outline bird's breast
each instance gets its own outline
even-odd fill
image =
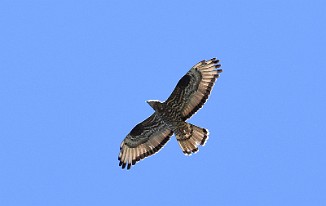
[[[173,130],[179,126],[180,122],[183,122],[181,117],[180,112],[174,110],[173,108],[169,107],[165,107],[163,111],[161,111],[159,115],[161,116],[162,121],[163,121]]]

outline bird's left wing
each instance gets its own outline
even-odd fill
[[[166,104],[173,108],[180,113],[184,121],[189,118],[202,107],[207,100],[210,93],[215,82],[222,70],[216,68],[220,68],[219,60],[214,58],[209,60],[204,60],[200,62],[195,65],[180,79],[170,97],[166,100]]]
[[[137,162],[144,158],[152,155],[159,151],[167,142],[169,140],[173,133],[164,122],[160,119],[156,113],[153,113],[150,117],[135,126],[126,137],[122,142],[120,146],[120,152],[118,158],[120,162],[119,165],[124,169],[127,164],[127,169],[128,169]]]

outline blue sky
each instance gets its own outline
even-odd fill
[[[1,1],[0,6],[0,96],[0,205],[55,205],[139,205],[143,204],[172,205],[326,205],[325,134],[325,92],[326,18],[324,1],[276,1],[64,1]],[[146,118],[154,111],[144,101],[150,99],[165,100],[172,91],[178,80],[198,61],[215,57],[221,60],[223,71],[215,86],[208,102],[189,122],[210,129],[210,138],[197,154],[187,157],[183,155],[174,137],[168,143],[159,153],[139,163],[129,171],[120,169],[117,158],[120,143],[133,126]]]

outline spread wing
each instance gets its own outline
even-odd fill
[[[169,140],[173,133],[167,126],[158,116],[155,112],[150,117],[135,126],[121,143],[119,156],[118,159],[120,161],[119,166],[122,166],[123,170],[127,164],[127,169],[130,169],[131,165],[133,165],[137,162],[144,158],[154,154],[160,150],[167,142]]]
[[[203,60],[192,67],[179,81],[174,90],[170,96],[166,101],[166,103],[176,110],[180,112],[183,119],[184,120],[188,119],[202,107],[208,98],[209,95],[215,82],[222,70],[216,68],[220,68],[219,60],[214,58],[207,61]]]

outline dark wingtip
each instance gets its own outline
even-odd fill
[[[140,159],[144,159],[145,157],[144,153],[142,153],[139,157]]]
[[[184,151],[182,152],[186,155],[190,155],[192,153],[188,151]]]
[[[218,59],[214,58],[212,59],[214,64],[216,64],[220,61]]]
[[[137,162],[141,160],[141,157],[139,156],[137,156],[135,161]]]
[[[213,67],[218,68],[222,67],[221,66],[221,64],[217,64]]]
[[[192,150],[192,153],[194,153],[198,151],[198,148],[196,148]]]

